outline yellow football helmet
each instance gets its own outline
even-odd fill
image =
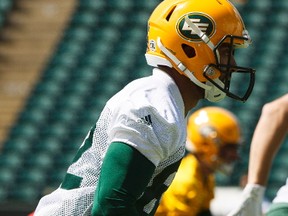
[[[185,75],[193,82],[205,90],[205,98],[213,102],[219,101],[227,95],[232,98],[243,101],[247,100],[251,93],[254,85],[255,75],[255,70],[251,68],[236,66],[232,64],[229,57],[227,64],[220,63],[219,47],[223,44],[228,44],[231,55],[235,48],[246,47],[251,43],[251,39],[237,10],[228,0],[163,0],[155,9],[151,15],[148,22],[147,50],[145,55],[148,65],[155,67],[159,65],[173,67],[180,73]],[[242,95],[230,92],[230,82],[232,73],[238,72],[242,74],[249,74],[249,84]]]
[[[219,164],[227,163],[231,163],[238,159],[238,148],[242,141],[241,134],[240,126],[238,121],[235,115],[229,111],[223,108],[217,107],[213,107],[208,107],[202,108],[191,114],[188,120],[187,131],[187,142],[186,147],[188,151],[193,152],[198,154],[202,161],[206,161],[204,162],[212,167],[220,166]],[[224,149],[234,152],[234,155],[230,155],[231,158],[226,159],[227,155],[222,155]]]

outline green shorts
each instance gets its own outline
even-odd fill
[[[287,216],[288,214],[288,203],[272,203],[272,204],[269,209],[266,215],[267,216]]]

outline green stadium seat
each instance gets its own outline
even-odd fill
[[[36,126],[29,122],[29,123],[24,124],[20,125],[19,123],[18,127],[14,127],[10,132],[13,136],[28,140],[30,140],[38,136],[38,132]]]
[[[1,13],[6,12],[11,8],[13,4],[13,0],[1,0],[0,5],[0,9]]]
[[[273,5],[279,9],[281,9],[285,11],[287,11],[288,7],[288,2],[286,1],[273,1]]]
[[[92,0],[81,0],[80,2],[79,0],[78,7],[78,11],[83,10],[86,12],[90,10],[96,11],[94,12],[100,11],[104,9],[106,5],[106,1],[104,0],[96,0],[98,1]]]
[[[253,14],[252,12],[250,13],[244,14],[247,16],[244,16],[245,18],[246,25],[251,29],[255,27],[257,28],[265,26],[265,23],[267,18],[265,14],[260,11],[253,11]]]
[[[61,150],[61,140],[58,139],[53,137],[54,136],[51,136],[44,139],[41,139],[41,138],[34,142],[34,143],[32,147],[33,153],[34,151],[37,155],[37,159],[39,154],[41,157],[43,153],[45,153],[43,157],[44,157],[43,161],[41,162],[48,164],[48,165],[53,161],[49,161],[49,159],[55,155],[57,155]]]
[[[39,186],[41,186],[45,185],[46,177],[45,171],[46,173],[47,171],[47,169],[42,169],[42,166],[38,166],[38,165],[34,167],[29,167],[24,170],[21,170],[18,172],[17,179],[21,184],[25,184],[33,186],[36,190]]]
[[[8,199],[11,199],[15,201],[20,201],[33,202],[38,202],[41,197],[38,195],[41,194],[41,191],[32,184],[26,183],[27,184],[22,184],[16,185],[18,186],[12,189],[12,190],[8,192]],[[27,199],[28,197],[29,199],[29,200]]]
[[[116,10],[122,12],[124,15],[125,13],[125,12],[133,10],[132,7],[133,9],[133,4],[134,2],[130,0],[120,0],[122,1],[114,0],[106,0],[108,9],[115,11]]]
[[[11,153],[11,159],[12,158],[19,158],[16,160],[20,159],[21,155],[25,155],[31,148],[32,143],[31,140],[24,137],[16,134],[12,134],[13,136],[14,137],[10,139],[4,143],[4,146],[2,150],[4,158],[7,153],[8,157]],[[9,161],[9,157],[7,158]],[[12,156],[14,154],[16,155]]]
[[[71,25],[77,26],[75,25],[90,27],[91,26],[97,25],[97,23],[99,19],[95,10],[86,11],[84,10],[80,10],[76,12],[72,18],[71,23]]]
[[[6,167],[12,170],[15,170],[22,165],[22,162],[21,153],[18,152],[16,148],[15,151],[16,152],[7,152],[3,155],[0,158],[0,167]]]
[[[2,187],[0,187],[0,200],[6,200],[8,195],[8,194],[7,190],[9,189]]]
[[[1,171],[0,179],[1,189],[7,189],[7,190],[9,189],[9,185],[13,184],[15,181],[15,171],[9,167],[7,166],[8,167],[3,167],[1,163],[0,168],[0,173]],[[6,190],[1,190],[4,191]],[[6,196],[6,193],[5,194]]]

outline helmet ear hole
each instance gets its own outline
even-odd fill
[[[182,44],[182,48],[184,52],[188,58],[192,58],[196,56],[196,53],[194,48],[186,44]]]

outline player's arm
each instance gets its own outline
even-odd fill
[[[271,165],[275,155],[277,152],[287,133],[288,127],[288,93],[286,95],[270,103],[266,104],[263,108],[261,116],[258,123],[252,140],[250,153],[250,157],[248,177],[248,183],[257,184],[265,186],[267,182],[270,171]]]
[[[92,214],[97,216],[104,215],[135,216],[139,215],[134,204],[144,191],[150,180],[155,169],[155,165],[134,148],[124,143],[112,143],[109,147],[104,159],[98,185],[94,197],[94,202]]]
[[[255,216],[262,215],[261,208],[261,204],[271,167],[271,165],[276,154],[287,133],[288,127],[288,94],[287,94],[263,106],[262,112],[254,133],[251,144],[250,152],[248,176],[248,183],[243,192],[242,199],[238,207],[231,212],[230,212],[229,216],[239,216],[237,215],[248,216],[253,215]]]

